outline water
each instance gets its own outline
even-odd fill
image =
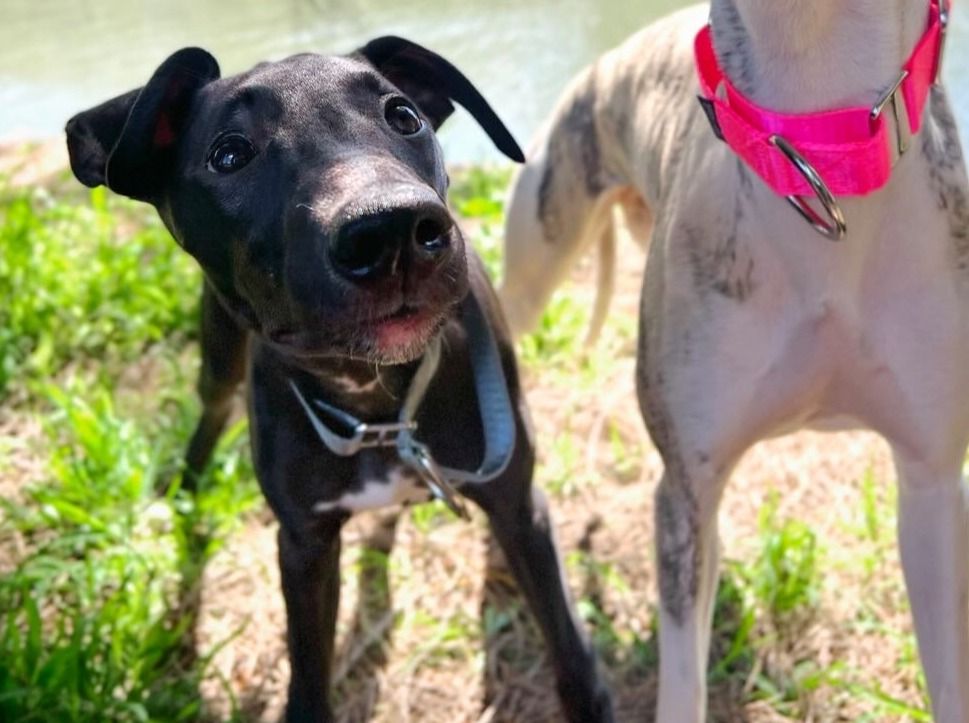
[[[213,51],[226,75],[244,70],[258,61],[305,51],[331,53],[348,51],[377,35],[393,33],[421,42],[450,58],[477,84],[524,145],[551,108],[564,85],[576,71],[646,23],[688,2],[681,0],[447,0],[409,0],[174,0],[0,0],[0,137],[49,137],[60,133],[66,119],[75,112],[142,83],[170,52],[185,45],[199,45]],[[969,134],[969,8],[956,1],[946,67],[946,78],[965,140]],[[500,157],[470,119],[461,114],[447,123],[441,137],[451,162],[491,161]]]

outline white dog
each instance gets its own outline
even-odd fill
[[[595,243],[611,254],[615,207],[623,208],[631,230],[650,245],[642,296],[637,382],[642,414],[666,467],[656,498],[661,613],[658,721],[677,723],[705,719],[705,672],[718,565],[717,507],[727,478],[746,449],[766,437],[802,428],[868,427],[883,435],[893,450],[899,481],[899,545],[916,631],[936,721],[969,723],[969,518],[961,473],[969,440],[969,185],[954,121],[937,76],[948,6],[939,0],[713,0],[712,5],[682,11],[645,29],[575,78],[515,182],[509,207],[503,303],[515,331],[527,330],[578,256]],[[693,41],[709,14],[712,36],[696,41],[705,84],[698,84]],[[784,199],[788,193],[810,224]],[[611,283],[607,262],[600,284]]]

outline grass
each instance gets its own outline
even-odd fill
[[[199,273],[148,209],[104,194],[0,187],[0,296],[0,407],[0,690],[0,721],[175,721],[264,719],[285,688],[285,667],[280,668],[282,621],[273,567],[272,538],[249,460],[245,420],[232,425],[196,498],[180,491],[180,456],[199,409],[193,394]],[[912,635],[898,628],[906,606],[893,554],[894,498],[871,470],[859,478],[850,514],[826,516],[784,504],[790,489],[760,489],[756,511],[726,531],[725,562],[717,599],[709,680],[713,720],[928,720]],[[546,309],[538,329],[518,346],[539,440],[538,479],[550,496],[577,605],[604,662],[624,720],[641,720],[652,707],[657,658],[648,490],[658,465],[630,393],[637,288],[620,298],[599,345],[584,349],[591,272],[581,268]],[[465,526],[435,503],[410,509],[399,523],[397,552],[346,545],[338,701],[345,720],[397,721],[405,708],[417,720],[478,720],[493,710],[496,720],[544,720],[556,707],[537,633],[501,564],[486,549],[483,523]],[[451,200],[473,229],[473,239],[492,275],[500,270],[502,203],[508,170],[469,169],[454,173]],[[885,680],[823,633],[888,650],[904,684]],[[243,576],[258,592],[242,596],[228,584]]]
[[[778,494],[772,490],[759,514],[760,551],[751,565],[729,559],[719,591],[714,630],[727,641],[725,652],[713,660],[710,677],[715,680],[742,674],[747,678],[751,697],[769,702],[772,708],[796,719],[804,716],[803,701],[816,687],[818,668],[810,661],[799,661],[787,670],[754,670],[759,650],[778,646],[804,632],[817,610],[820,586],[817,541],[814,533],[798,520],[778,520]]]
[[[86,393],[76,386],[47,386],[42,393],[48,412],[44,423],[50,477],[25,486],[23,503],[7,502],[0,532],[5,540],[15,536],[29,550],[12,573],[0,577],[0,609],[7,611],[0,624],[0,717],[4,720],[195,720],[201,708],[195,691],[207,668],[207,658],[188,659],[183,644],[193,622],[185,592],[198,582],[198,572],[258,497],[246,465],[233,462],[241,455],[241,434],[230,434],[217,471],[196,500],[180,493],[176,482],[168,494],[158,496],[159,475],[181,451],[177,445],[190,428],[169,418],[165,431],[118,417],[108,392]]]
[[[173,243],[152,210],[108,197],[104,188],[91,191],[85,203],[62,203],[43,189],[1,190],[0,212],[0,297],[6,300],[0,307],[0,399],[11,392],[14,379],[22,384],[55,376],[67,363],[98,359],[98,363],[133,360],[151,343],[182,344],[195,335],[199,274],[186,256]]]
[[[10,302],[0,306],[0,398],[13,419],[38,418],[42,428],[43,472],[35,478],[15,480],[18,494],[2,501],[0,550],[19,550],[16,566],[0,577],[0,717],[9,721],[197,720],[202,708],[197,692],[213,651],[189,656],[184,643],[194,622],[189,597],[204,565],[259,498],[246,453],[245,424],[237,425],[224,439],[217,464],[197,499],[178,492],[179,457],[197,411],[188,388],[172,400],[162,392],[144,417],[118,411],[117,370],[139,358],[154,344],[172,366],[195,335],[199,274],[145,209],[108,198],[102,188],[78,200],[62,201],[42,189],[6,189],[0,202],[0,293]],[[174,481],[166,495],[157,490]]]

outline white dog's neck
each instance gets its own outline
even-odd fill
[[[927,25],[929,0],[712,0],[711,19],[717,52],[723,66],[733,83],[756,102],[775,111],[806,112],[846,106],[871,104],[894,81]]]

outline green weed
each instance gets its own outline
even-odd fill
[[[540,482],[543,489],[556,496],[566,496],[574,493],[581,481],[579,478],[580,472],[581,452],[574,435],[568,430],[563,430],[554,437],[549,444],[547,440],[543,440],[547,449],[540,464],[536,477]]]
[[[932,721],[932,716],[926,700],[925,708],[917,708],[903,701],[897,699],[885,693],[878,684],[866,684],[844,679],[836,679],[831,681],[834,685],[859,698],[866,700],[872,706],[872,710],[862,721],[879,721],[891,716],[910,721]]]
[[[455,519],[453,515],[442,503],[436,501],[412,506],[409,510],[410,519],[421,534],[426,535],[435,529],[451,522]]]
[[[91,190],[86,202],[58,201],[42,190],[9,191],[7,198],[0,198],[0,297],[5,301],[0,307],[0,399],[9,392],[14,379],[21,383],[50,378],[69,361],[95,357],[99,363],[132,359],[144,350],[145,346],[178,335],[187,338],[195,333],[200,277],[191,260],[178,248],[158,220],[134,204],[108,199],[104,188]]]
[[[0,540],[18,536],[27,541],[31,550],[12,571],[0,577],[0,719],[13,721],[194,720],[200,713],[197,690],[214,650],[191,656],[184,643],[195,618],[184,594],[194,587],[206,559],[259,496],[251,479],[240,479],[240,472],[249,472],[237,461],[245,428],[236,426],[223,445],[216,469],[195,500],[177,493],[177,481],[167,496],[157,497],[158,474],[180,451],[188,430],[181,425],[166,425],[163,436],[116,415],[111,396],[102,389],[86,398],[79,388],[62,389],[50,386],[43,391],[54,411],[45,420],[50,477],[25,488],[25,503],[3,502]]]
[[[581,355],[581,344],[588,325],[588,309],[572,296],[566,286],[556,292],[549,304],[544,310],[538,326],[533,332],[522,337],[519,343],[519,353],[522,363],[527,366],[546,368],[553,365],[573,366]]]
[[[747,578],[750,589],[759,607],[769,615],[776,625],[782,625],[796,613],[812,611],[817,605],[820,591],[818,572],[818,553],[816,536],[807,526],[796,520],[777,521],[778,494],[774,491],[760,511],[759,522],[762,544],[761,552]]]
[[[642,463],[642,445],[635,441],[625,439],[620,428],[614,421],[610,421],[607,426],[609,445],[613,462],[612,470],[621,481],[632,481],[638,477]]]
[[[777,519],[778,495],[772,492],[760,511],[759,520],[761,547],[753,564],[726,561],[718,590],[713,623],[712,667],[709,674],[711,683],[734,678],[747,679],[766,650],[801,629],[814,613],[819,601],[818,548],[815,534],[800,521]],[[751,680],[752,698],[766,700],[779,712],[797,717],[807,696],[826,680],[812,661],[802,661],[788,671],[759,671]]]
[[[452,182],[449,192],[450,204],[465,221],[463,225],[467,237],[480,256],[491,280],[496,282],[501,272],[503,252],[503,215],[504,197],[511,171],[504,168],[492,168],[473,167],[456,171],[452,176]]]
[[[745,572],[734,562],[729,562],[722,571],[717,591],[712,628],[711,659],[712,666],[707,677],[713,683],[733,677],[746,677],[756,658],[754,647],[754,638],[757,613],[746,592]]]
[[[502,222],[504,199],[512,173],[510,168],[497,168],[472,167],[453,172],[449,195],[451,206],[464,218],[488,221],[498,224]]]
[[[472,659],[478,655],[483,632],[478,619],[459,611],[448,617],[439,617],[422,610],[417,610],[404,617],[401,623],[402,627],[419,629],[422,642],[409,652],[409,667],[412,671],[422,666],[435,667],[448,660]]]

